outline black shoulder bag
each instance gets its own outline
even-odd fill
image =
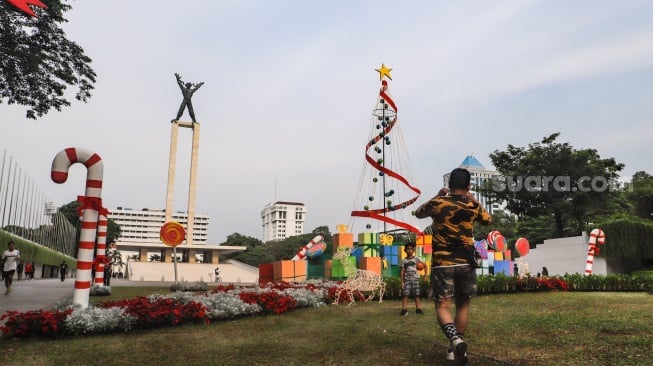
[[[482,264],[482,259],[480,254],[473,245],[462,245],[465,256],[466,259],[469,265],[473,268],[480,268]]]

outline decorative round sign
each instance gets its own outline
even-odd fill
[[[166,223],[161,227],[160,234],[160,238],[165,245],[176,247],[184,241],[186,234],[184,227],[179,223],[175,221],[171,221]]]

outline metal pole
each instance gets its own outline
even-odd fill
[[[179,283],[178,282],[178,278],[177,263],[177,257],[176,246],[174,246],[173,249],[173,258],[174,266],[175,284]]]
[[[386,176],[387,175],[383,174],[382,179],[382,184],[383,192],[382,190],[383,208],[384,208],[383,213],[384,217],[386,217]],[[384,100],[383,106],[382,117],[382,122],[383,132],[387,128],[385,113],[387,105]],[[381,138],[382,152],[382,161],[381,165],[385,167],[385,140]],[[387,231],[386,222],[385,220],[383,223],[383,231],[385,232]],[[387,137],[384,132],[384,138]]]
[[[13,159],[14,158],[10,156],[10,161],[8,175],[6,183],[7,190],[6,188],[5,192],[2,217],[2,227],[5,227],[5,218],[7,217],[6,212],[7,207],[7,203],[9,188],[9,181],[11,180],[11,176],[12,168],[11,170]]]
[[[6,150],[3,151],[3,156],[2,167],[0,171],[0,206],[3,206],[2,195],[3,180],[4,176],[4,171],[6,159]],[[0,224],[3,222],[4,218],[4,212],[3,212],[0,218]]]

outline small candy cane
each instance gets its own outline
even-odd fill
[[[103,173],[103,165],[101,157],[95,153],[76,148],[67,148],[58,153],[53,160],[51,172],[51,177],[54,182],[60,184],[66,182],[70,165],[80,163],[86,166],[87,172],[85,195],[77,198],[81,203],[82,216],[75,286],[73,297],[73,304],[79,305],[83,308],[88,308],[96,236],[98,223],[98,214],[102,210],[101,193]]]
[[[300,249],[292,259],[293,260],[299,260],[304,259],[307,254],[308,251],[312,246],[321,242],[325,239],[322,235],[317,235],[308,243],[301,248]]]
[[[95,276],[95,284],[100,286],[104,286],[104,277],[106,261],[106,245],[107,233],[108,219],[107,217],[109,213],[107,209],[102,207],[98,214],[99,214],[97,234],[97,246],[95,254],[96,262],[97,262]]]
[[[600,229],[593,229],[590,234],[588,253],[587,255],[586,264],[585,275],[592,275],[593,260],[594,256],[599,253],[599,249],[598,245],[603,245],[605,240],[604,232]]]

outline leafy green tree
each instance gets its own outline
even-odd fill
[[[258,260],[264,260],[264,255],[262,255],[263,251],[257,248],[263,245],[262,241],[256,238],[242,235],[238,233],[233,233],[227,237],[227,241],[220,245],[233,246],[245,246],[246,250],[242,252],[228,254],[223,256],[223,260],[234,259],[252,265],[256,265],[264,262],[255,262]]]
[[[631,183],[626,188],[626,197],[632,205],[634,214],[639,217],[644,219],[653,220],[653,177],[644,171],[638,171],[633,175]]]
[[[227,241],[221,245],[246,246],[247,250],[243,252],[224,256],[225,259],[233,259],[255,266],[262,263],[267,263],[282,260],[292,259],[301,248],[313,239],[316,234],[322,234],[328,246],[332,241],[332,237],[327,226],[319,226],[313,230],[310,234],[304,234],[290,237],[280,241],[272,241],[263,243],[258,239],[241,235],[237,233],[228,236]]]
[[[0,103],[17,104],[27,106],[26,118],[36,119],[48,113],[51,108],[60,111],[62,107],[71,105],[64,93],[68,85],[78,87],[75,98],[85,102],[90,98],[96,75],[90,66],[91,60],[80,46],[67,38],[60,24],[68,21],[64,17],[64,13],[72,8],[58,0],[43,0],[48,9],[36,9],[36,17],[29,16],[5,1],[0,1]]]
[[[64,215],[69,222],[77,229],[77,237],[76,239],[79,243],[79,238],[81,225],[79,213],[80,202],[76,201],[72,201],[58,208],[58,212]],[[108,219],[107,228],[107,237],[106,242],[110,243],[116,240],[121,236],[122,230],[120,226],[112,219]]]
[[[532,217],[524,217],[518,221],[517,228],[516,237],[523,237],[527,239],[532,246],[543,243],[545,239],[549,239],[553,237],[554,220],[553,216],[549,214],[550,215],[543,215]]]
[[[320,227],[316,227],[312,232],[312,234],[322,234],[325,238],[326,241],[326,237],[330,237],[331,235],[330,231],[328,227],[329,226],[318,226]]]
[[[507,209],[518,216],[521,221],[524,217],[534,218],[550,215],[553,220],[552,238],[561,237],[568,235],[578,235],[587,225],[592,216],[601,211],[614,200],[616,194],[610,185],[617,181],[619,171],[623,169],[624,165],[616,162],[613,158],[602,159],[596,149],[575,149],[568,143],[561,143],[556,141],[560,133],[554,133],[538,142],[529,144],[527,148],[508,145],[506,151],[496,151],[489,155],[493,164],[504,180],[494,180],[482,188],[483,193],[497,201],[505,201]]]
[[[316,233],[312,233],[310,234],[306,234],[290,237],[283,240],[277,245],[269,245],[269,251],[276,260],[285,260],[292,259],[296,255],[298,251],[313,239]]]
[[[262,263],[267,263],[275,261],[275,260],[270,253],[268,253],[266,249],[260,246],[252,249],[247,250],[238,254],[235,257],[231,258],[252,266],[256,266]]]
[[[498,210],[492,214],[492,223],[489,225],[482,225],[476,221],[474,225],[474,232],[475,240],[481,240],[487,237],[487,235],[490,231],[495,230],[500,231],[505,238],[515,238],[517,234],[517,220],[516,216],[502,210]]]

